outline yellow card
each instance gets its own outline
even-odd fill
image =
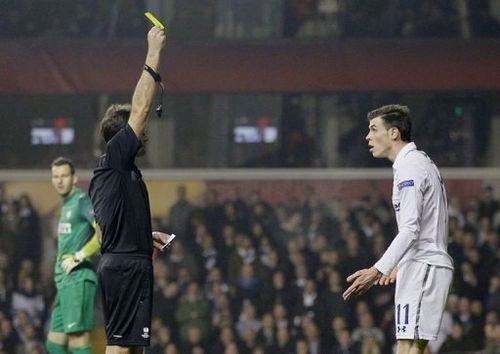
[[[156,26],[163,30],[165,27],[153,14],[149,12],[145,12],[145,14],[144,15]]]

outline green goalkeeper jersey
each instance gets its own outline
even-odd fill
[[[84,261],[67,275],[61,267],[62,257],[67,254],[73,254],[79,251],[91,238],[95,232],[93,226],[95,219],[90,199],[87,194],[78,188],[74,188],[73,192],[64,199],[58,226],[58,247],[55,268],[55,282],[58,287],[66,285],[69,282],[88,280],[97,282],[97,277],[89,260]]]

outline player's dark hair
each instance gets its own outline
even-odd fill
[[[106,111],[101,121],[100,127],[101,133],[106,143],[110,141],[116,133],[126,126],[130,115],[131,109],[131,104],[112,104]]]
[[[380,117],[383,121],[385,128],[388,129],[394,127],[398,129],[400,133],[402,141],[409,142],[411,141],[411,134],[412,126],[411,121],[410,110],[407,106],[395,104],[390,105],[386,105],[371,111],[367,115],[368,122],[375,118]]]
[[[71,174],[74,175],[75,173],[75,168],[73,163],[72,160],[69,159],[65,157],[57,157],[51,164],[51,168],[55,166],[59,166],[68,165],[70,168]]]

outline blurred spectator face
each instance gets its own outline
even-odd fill
[[[259,346],[259,347],[254,348],[252,352],[252,354],[265,354],[265,352],[263,348]]]
[[[156,316],[152,318],[151,326],[151,330],[152,332],[156,332],[163,326],[164,326],[162,319],[159,317]]]
[[[480,301],[478,300],[474,300],[471,305],[471,311],[473,315],[477,316],[481,316],[482,314],[482,305]]]
[[[26,277],[22,282],[22,289],[28,294],[33,294],[35,289],[34,288],[34,283],[32,278],[30,277]]]
[[[315,294],[316,292],[316,285],[314,281],[310,279],[308,279],[305,284],[304,291],[304,293],[309,294]]]
[[[468,224],[473,225],[477,225],[479,216],[477,208],[471,208],[466,211],[465,217]]]
[[[269,313],[265,313],[262,317],[261,324],[262,322],[262,327],[266,329],[272,329],[274,326],[274,321],[273,316]]]
[[[275,321],[286,319],[287,311],[285,307],[281,304],[276,304],[273,308],[273,313]]]
[[[235,235],[235,231],[233,226],[231,225],[225,225],[223,228],[222,233],[224,240],[225,244],[228,245],[233,245],[234,243]]]
[[[467,231],[469,232],[465,232],[463,236],[463,246],[465,250],[472,248],[476,246],[476,239],[475,235],[471,232]]]
[[[171,343],[169,343],[165,348],[163,353],[166,354],[179,354],[179,352],[175,344]]]
[[[329,278],[328,278],[330,289],[335,289],[341,286],[341,278],[340,274],[336,271],[332,271],[329,275]]]
[[[21,310],[17,312],[15,316],[15,321],[18,326],[23,327],[26,325],[30,324],[30,318],[28,313],[24,310]]]
[[[498,324],[498,315],[496,311],[492,310],[487,313],[485,317],[485,323],[490,325],[494,325]]]
[[[307,354],[308,352],[308,348],[307,343],[304,339],[300,339],[298,340],[297,340],[295,348],[296,348],[296,353],[299,354]]]
[[[341,316],[335,316],[332,320],[332,327],[335,333],[339,333],[341,332],[347,328],[347,323],[345,318]]]
[[[479,228],[484,231],[489,231],[491,228],[491,222],[490,218],[485,216],[486,217],[482,217],[479,222]]]
[[[73,188],[77,181],[77,177],[72,173],[69,165],[63,165],[59,166],[53,166],[51,170],[52,174],[52,184],[58,194],[63,198],[69,195],[69,194]]]
[[[284,288],[285,282],[285,278],[283,272],[279,271],[278,271],[273,274],[272,282],[273,280],[273,287],[277,289],[281,289]]]
[[[459,300],[458,296],[454,294],[450,294],[447,301],[447,309],[451,314],[455,314],[458,313],[459,304]]]
[[[490,280],[489,292],[492,293],[499,291],[500,287],[500,277],[496,276],[493,276]]]
[[[359,319],[363,314],[367,313],[370,313],[369,307],[367,303],[364,301],[359,301],[356,305],[356,313]]]
[[[1,337],[5,338],[9,336],[12,332],[13,331],[13,327],[11,321],[6,318],[2,318],[0,321],[0,329]]]
[[[226,326],[221,329],[220,340],[226,345],[233,342],[234,340],[234,334],[232,328],[228,326]]]
[[[256,338],[256,333],[252,327],[250,326],[244,326],[244,327],[241,334],[242,338],[243,341],[248,342],[254,342]]]
[[[312,321],[311,322],[304,325],[304,334],[309,341],[317,339],[319,335],[319,330],[317,325]]]
[[[346,247],[347,251],[350,255],[354,255],[358,254],[359,248],[359,242],[357,237],[348,237],[346,240]]]
[[[177,189],[177,196],[178,200],[186,200],[187,196],[187,191],[185,186],[183,185],[179,185]]]
[[[214,282],[214,283],[223,281],[222,280],[222,274],[220,268],[215,267],[211,269],[208,276],[208,281]]]
[[[339,257],[338,253],[334,250],[329,250],[325,252],[324,257],[322,260],[325,264],[332,266],[335,266],[339,264]]]
[[[492,186],[487,186],[483,189],[483,193],[482,197],[483,201],[490,201],[494,200],[494,190]]]
[[[249,302],[248,302],[244,305],[242,313],[246,319],[255,319],[256,317],[256,310],[254,306]]]
[[[461,325],[457,323],[453,323],[450,335],[454,340],[458,340],[462,339],[463,334],[463,330]]]
[[[494,231],[490,231],[487,233],[487,237],[486,241],[490,247],[494,249],[498,249],[498,233]]]
[[[367,312],[362,314],[361,315],[359,319],[360,327],[364,329],[369,329],[373,327],[373,319],[371,314]]]
[[[205,352],[205,351],[202,346],[197,346],[193,348],[191,352],[193,354],[204,354]]]
[[[169,330],[169,328],[165,326],[161,326],[158,331],[157,335],[159,343],[160,343],[163,345],[164,345],[170,342],[171,338],[170,328]]]
[[[256,222],[252,223],[252,234],[257,237],[262,236],[264,232],[263,233],[263,228],[261,224]]]
[[[339,343],[339,346],[344,349],[348,348],[350,346],[351,342],[349,331],[348,331],[344,329],[338,332],[337,336],[336,336]]]
[[[471,306],[470,301],[469,299],[465,297],[461,297],[459,301],[459,312],[462,314],[469,314],[471,311]]]
[[[467,258],[471,263],[475,265],[479,264],[481,257],[479,250],[476,248],[471,248],[465,251]]]
[[[191,282],[188,287],[186,293],[186,299],[189,301],[194,301],[198,299],[199,295],[199,287],[197,283],[193,282]]]
[[[327,249],[328,249],[328,241],[325,235],[319,234],[321,235],[317,235],[315,239],[312,241],[311,246],[311,251],[316,252],[314,253],[319,253],[324,250]]]
[[[281,327],[277,329],[276,337],[277,341],[280,346],[286,345],[289,339],[289,333],[287,328],[285,327]]]
[[[233,220],[237,218],[237,211],[235,207],[232,203],[225,203],[224,207],[224,211],[225,215],[229,220]]]
[[[201,328],[195,327],[197,326],[193,326],[189,328],[188,333],[188,342],[193,345],[200,343],[202,339],[202,333],[200,329]]]

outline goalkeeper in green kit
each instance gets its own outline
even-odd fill
[[[53,186],[63,200],[63,204],[58,225],[58,247],[55,268],[55,281],[57,292],[52,312],[49,332],[47,340],[47,349],[50,354],[61,354],[65,353],[82,354],[88,354],[92,353],[90,345],[90,333],[94,327],[94,301],[97,284],[96,274],[88,258],[100,250],[100,232],[96,224],[90,199],[86,193],[76,187],[77,179],[72,161],[63,157],[59,157],[51,163],[52,181]]]

